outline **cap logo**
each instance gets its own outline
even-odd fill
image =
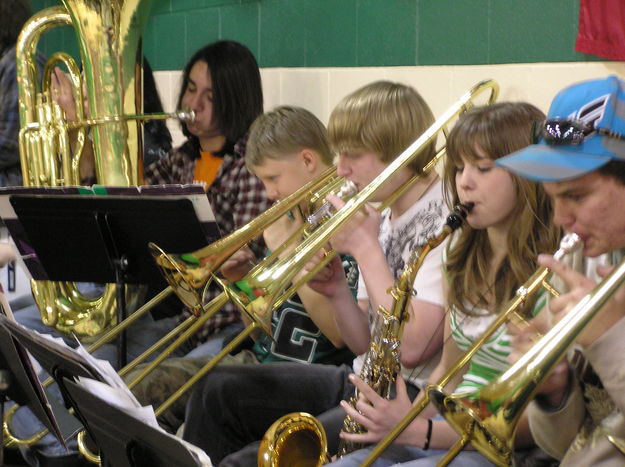
[[[577,120],[582,122],[592,128],[596,128],[596,123],[602,119],[606,109],[610,94],[606,94],[599,97],[581,107],[578,111],[572,113],[568,118],[572,120]]]

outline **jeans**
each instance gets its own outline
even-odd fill
[[[409,446],[392,445],[371,465],[375,467],[400,466],[405,467],[435,467],[441,459],[446,454],[446,450],[429,450],[425,451],[417,447]],[[478,452],[474,451],[461,451],[449,465],[459,467],[490,467],[495,465],[488,460]],[[374,447],[370,447],[359,450],[347,455],[328,465],[328,467],[359,467]]]
[[[318,364],[304,365],[296,363],[272,363],[246,367],[232,366],[217,369],[195,389],[188,404],[183,438],[204,449],[216,466],[256,466],[259,442],[269,427],[279,418],[291,412],[306,412],[316,417],[325,428],[330,455],[338,452],[339,434],[346,414],[338,404],[342,400],[346,400],[354,394],[354,388],[347,378],[352,371],[351,367]],[[411,399],[417,395],[418,389],[409,384],[408,389]]]

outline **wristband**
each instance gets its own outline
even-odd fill
[[[427,419],[428,425],[424,443],[423,450],[428,450],[429,448],[432,433],[433,423],[432,419]]]

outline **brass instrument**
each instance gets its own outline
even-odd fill
[[[63,0],[64,6],[51,7],[37,13],[25,24],[16,46],[20,125],[19,146],[24,186],[67,186],[80,184],[79,163],[88,128],[92,129],[93,148],[98,182],[102,184],[127,186],[138,184],[141,178],[140,156],[142,152],[140,124],[141,120],[171,118],[192,119],[193,115],[187,112],[142,115],[141,67],[138,63],[141,35],[148,16],[151,0],[124,1],[80,0]],[[72,283],[58,283],[46,281],[31,281],[33,295],[41,313],[43,323],[62,332],[91,337],[100,334],[116,322],[115,287],[109,284],[101,296],[92,300],[83,296]],[[71,25],[76,31],[81,53],[86,91],[91,117],[86,119],[81,103],[83,98],[82,76],[74,59],[65,53],[54,54],[45,66],[43,83],[39,82],[35,59],[36,47],[41,35],[53,27]],[[77,121],[67,122],[60,107],[52,100],[50,89],[54,65],[59,62],[66,65],[72,85],[72,94],[76,103]],[[121,325],[105,333],[90,348],[91,352],[111,340],[172,291],[166,288]],[[3,424],[11,443],[33,444],[46,432],[41,432],[26,440],[18,440],[10,435],[8,414]],[[75,131],[76,145],[71,148],[68,131]]]
[[[473,99],[483,91],[490,90],[489,103],[495,102],[498,94],[498,86],[493,80],[487,80],[479,83],[467,92],[438,119],[379,175],[323,225],[319,230],[323,230],[323,239],[318,239],[313,236],[298,246],[293,256],[293,262],[299,263],[298,256],[305,256],[310,248],[315,251],[323,245],[328,237],[354,212],[379,188],[381,184],[409,162],[411,157],[433,141],[457,115],[471,107]],[[277,448],[277,446],[288,446],[290,451],[300,449],[304,452],[309,452],[307,444],[301,447],[295,442],[277,443],[266,433],[267,440],[260,448],[258,458],[259,465],[272,466],[290,465],[285,463],[285,459],[300,458],[305,455],[295,456],[288,452]],[[262,292],[266,290],[270,291],[271,271],[267,271],[256,283],[260,291],[259,297],[263,298]],[[287,414],[279,424],[284,426],[289,424],[289,417],[293,418],[292,424],[298,425],[306,415],[301,413]],[[327,454],[327,443],[319,443],[322,448],[315,457],[313,465],[322,465]],[[444,155],[444,147],[437,154],[424,168],[423,173],[428,174]],[[281,272],[288,269],[291,259],[278,270]],[[267,302],[275,304],[275,299],[269,294]],[[381,372],[393,365],[376,369]],[[273,279],[280,279],[276,274]],[[261,306],[266,305],[261,302]]]
[[[329,192],[336,190],[344,180],[336,175],[336,169],[332,167],[323,172],[318,178],[309,182],[292,194],[272,206],[263,213],[241,228],[207,246],[193,252],[178,254],[168,254],[155,244],[150,244],[150,248],[157,264],[161,270],[165,278],[182,302],[197,313],[202,308],[204,292],[211,282],[213,275],[230,256],[258,236],[271,224],[277,219],[305,202],[313,206]],[[302,233],[298,232],[297,241]]]
[[[85,142],[86,126],[82,104],[82,79],[75,62],[68,54],[55,54],[44,70],[45,82],[40,86],[34,57],[37,43],[42,33],[59,25],[71,25],[75,28],[80,48],[90,112],[93,120],[107,122],[91,126],[98,183],[123,186],[136,185],[140,179],[141,132],[137,122],[130,123],[122,116],[139,114],[141,110],[141,88],[136,85],[142,81],[135,76],[140,38],[148,16],[150,0],[134,1],[105,1],[63,0],[64,6],[53,7],[40,11],[28,21],[18,39],[16,48],[20,123],[19,147],[24,184],[38,186],[80,185],[79,169],[80,153]],[[36,304],[42,312],[42,322],[62,332],[94,337],[115,322],[115,287],[109,284],[101,296],[93,300],[86,299],[73,284],[43,281],[31,283]],[[50,78],[54,64],[59,61],[66,63],[73,86],[72,91],[76,105],[78,121],[74,126],[68,125],[59,106],[50,97]],[[76,154],[71,154],[68,130],[78,127]]]
[[[327,441],[325,429],[317,419],[308,413],[297,412],[285,415],[274,422],[266,432],[259,446],[258,461],[258,467],[273,467],[286,466],[309,467],[319,467],[330,460],[327,451]],[[282,453],[277,457],[275,453]]]
[[[328,169],[316,179],[308,183],[291,195],[273,206],[251,222],[229,235],[202,249],[203,252],[215,252],[210,264],[205,263],[202,272],[209,277],[233,253],[257,236],[277,218],[304,202],[314,205],[318,204],[328,190],[337,189],[343,180],[335,175],[335,167]],[[119,372],[121,376],[126,375],[177,335],[182,333],[147,369],[128,384],[131,389],[143,379],[154,368],[169,356],[176,348],[190,337],[227,302],[228,296],[224,293],[208,304],[203,306],[193,300],[202,298],[194,291],[188,296],[180,293],[180,289],[186,286],[183,278],[177,279],[183,283],[176,288],[178,295],[197,312],[154,344]],[[100,336],[87,350],[93,352],[113,339],[132,324],[146,312],[172,292],[174,288],[170,287],[163,291],[123,321]],[[25,439],[19,439],[10,430],[11,419],[19,408],[16,404],[4,416],[4,428],[7,439],[4,446],[19,445],[32,445],[48,433],[47,429],[42,430]],[[209,371],[226,354],[255,328],[251,328],[246,334],[240,336],[223,351],[212,359],[203,370],[202,375]],[[167,404],[158,409],[159,414],[163,411],[190,387],[200,377],[196,377],[177,391]],[[174,278],[175,273],[165,265],[160,267]],[[294,233],[293,239],[299,240],[303,230]],[[43,383],[46,387],[54,381],[50,378]],[[162,261],[171,261],[175,265],[175,259],[167,257]],[[87,451],[83,453],[88,457],[95,457]]]
[[[477,93],[487,90],[491,90],[491,98],[497,94],[498,86],[492,81],[482,81],[462,97],[459,103],[436,121],[414,142],[409,146],[375,178],[357,194],[350,199],[336,214],[331,217],[311,235],[298,245],[290,255],[277,259],[271,267],[251,272],[246,280],[255,294],[255,298],[233,296],[233,301],[242,309],[250,310],[262,316],[267,316],[268,311],[284,302],[297,288],[315,274],[316,270],[294,282],[293,278],[313,256],[316,252],[322,249],[336,232],[357,212],[368,202],[381,187],[400,170],[408,165],[414,156],[429,144],[436,140],[439,133],[453,117],[468,106],[471,100]],[[423,168],[423,174],[429,174],[444,155],[442,150]],[[330,252],[321,263],[317,265],[318,269],[324,266],[335,252]]]
[[[439,245],[454,231],[462,226],[472,206],[457,205],[448,216],[441,232],[427,241],[413,252],[402,273],[393,286],[388,292],[394,300],[390,311],[381,306],[376,315],[371,337],[370,348],[366,355],[359,377],[365,382],[379,395],[386,398],[390,398],[390,392],[400,370],[400,345],[405,323],[409,316],[410,302],[413,295],[413,285],[417,274],[427,254]],[[347,415],[344,421],[342,431],[348,433],[365,433],[364,427]],[[340,439],[338,456],[341,457],[365,446]],[[355,393],[348,402],[354,409],[359,398],[357,388]]]
[[[519,310],[543,287],[551,293],[556,293],[547,281],[547,277],[551,272],[546,268],[539,268],[526,282],[517,289],[515,296],[506,305],[483,334],[473,344],[467,352],[452,365],[437,383],[427,386],[419,403],[414,405],[408,413],[393,429],[388,435],[379,442],[362,464],[364,466],[370,466],[406,428],[427,406],[431,401],[435,389],[442,390],[462,368],[466,366],[476,353],[493,334],[503,325],[513,319],[524,321],[524,317],[519,314]],[[581,242],[578,236],[574,234],[566,234],[561,241],[559,250],[553,255],[558,258],[573,251],[581,246]]]
[[[469,442],[487,458],[498,465],[503,466],[513,465],[514,437],[518,422],[523,412],[549,374],[562,359],[580,334],[625,281],[625,259],[617,265],[613,271],[596,286],[569,311],[567,315],[546,334],[520,359],[494,381],[481,389],[469,399],[460,395],[448,395],[440,388],[434,387],[430,389],[430,396],[440,412],[463,437],[449,453],[443,461],[449,461]],[[609,435],[609,441],[618,448],[623,446],[623,441]]]

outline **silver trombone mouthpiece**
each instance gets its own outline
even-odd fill
[[[195,113],[193,110],[189,109],[180,109],[173,113],[174,118],[176,118],[182,121],[191,122],[195,121]]]
[[[323,219],[334,214],[336,210],[334,206],[330,202],[326,201],[314,212],[306,218],[307,223],[315,227],[322,222]],[[346,201],[354,195],[357,191],[356,185],[347,179],[336,194],[341,200]]]
[[[581,239],[577,234],[573,233],[568,233],[563,236],[560,242],[559,248],[553,255],[554,259],[559,260],[564,256],[572,252],[577,250],[582,247],[583,243]]]

